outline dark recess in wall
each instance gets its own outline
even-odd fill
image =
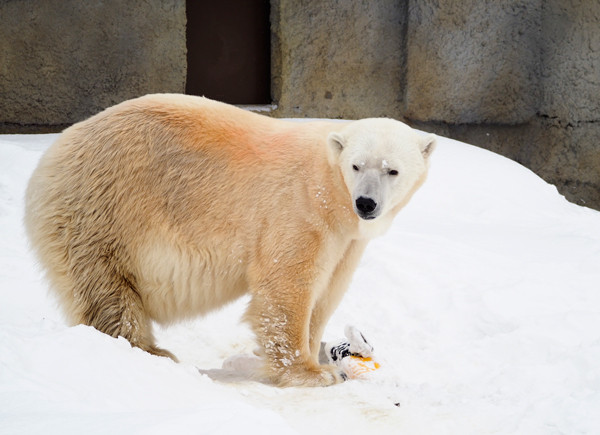
[[[269,0],[238,0],[208,1],[188,0],[186,4],[187,10],[187,72],[186,93],[203,96],[233,104],[271,104],[270,81],[270,35]]]

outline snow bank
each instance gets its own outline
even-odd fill
[[[248,300],[242,300],[203,319],[157,330],[160,344],[174,352],[183,361],[179,365],[132,348],[124,339],[113,339],[85,326],[67,328],[28,250],[22,227],[23,193],[30,174],[43,151],[56,135],[0,136],[0,433],[22,434],[137,433],[332,433],[507,434],[600,433],[600,213],[568,203],[550,186],[520,165],[489,152],[442,137],[434,155],[429,180],[398,218],[389,233],[371,243],[349,291],[327,328],[325,340],[340,338],[347,322],[357,325],[373,345],[382,367],[368,379],[320,389],[278,389],[249,381],[219,382],[196,370],[209,368],[218,379],[222,362],[232,355],[252,352],[252,333],[238,321]]]

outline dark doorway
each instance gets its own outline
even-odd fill
[[[200,95],[233,104],[270,104],[270,35],[269,0],[187,0],[186,4],[187,12],[187,71],[186,94]]]

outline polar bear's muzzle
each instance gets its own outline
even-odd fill
[[[376,218],[378,215],[378,205],[376,201],[371,198],[363,196],[361,196],[355,200],[355,210],[358,216],[363,219],[368,220]]]
[[[355,213],[362,219],[367,220],[373,220],[381,214],[383,198],[382,191],[383,188],[380,171],[373,169],[367,169],[356,174],[353,192],[353,205]]]

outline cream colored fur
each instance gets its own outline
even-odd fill
[[[175,356],[155,345],[150,322],[168,323],[206,313],[250,291],[252,298],[245,318],[254,330],[265,360],[265,375],[277,385],[330,385],[343,380],[334,367],[318,365],[317,358],[323,328],[347,287],[369,237],[382,231],[425,178],[426,165],[410,174],[406,192],[394,199],[379,222],[363,221],[355,214],[347,180],[340,163],[345,145],[339,143],[339,151],[331,151],[333,132],[341,131],[338,140],[345,140],[343,129],[353,125],[327,122],[295,123],[269,118],[203,98],[168,94],[148,96],[124,102],[65,130],[42,158],[27,189],[25,224],[32,244],[71,323],[86,323],[109,335],[126,337],[132,344],[156,355]],[[410,136],[410,147],[417,147],[421,142]]]

